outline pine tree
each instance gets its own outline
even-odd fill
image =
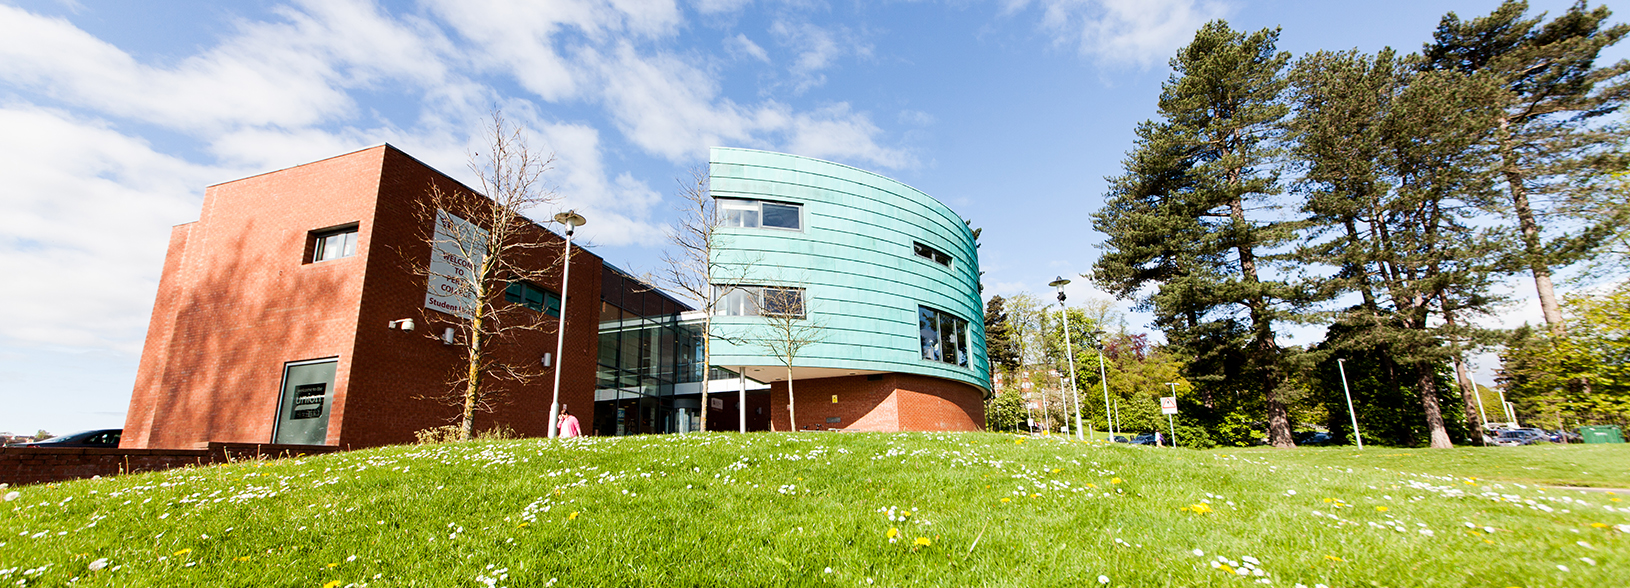
[[[1274,323],[1285,317],[1286,301],[1299,297],[1288,285],[1271,277],[1269,266],[1277,262],[1272,252],[1291,236],[1290,225],[1258,218],[1281,189],[1271,164],[1279,154],[1277,141],[1287,108],[1279,98],[1287,83],[1282,73],[1290,55],[1276,51],[1277,28],[1247,34],[1232,30],[1224,20],[1207,23],[1170,63],[1174,72],[1163,86],[1159,104],[1160,120],[1139,124],[1137,145],[1124,162],[1126,174],[1112,179],[1105,207],[1094,215],[1094,226],[1109,236],[1105,253],[1095,265],[1094,279],[1119,297],[1130,297],[1150,283],[1160,287],[1142,306],[1152,310],[1168,339],[1183,349],[1208,351],[1189,366],[1195,382],[1249,387],[1262,397],[1267,416],[1270,442],[1279,447],[1294,446],[1286,410],[1278,396],[1286,382],[1282,350],[1275,341]],[[1231,357],[1244,363],[1207,360]],[[1227,376],[1206,369],[1235,371]]]
[[[1566,235],[1547,230],[1547,217],[1578,209],[1577,203],[1599,201],[1608,196],[1600,183],[1587,180],[1623,164],[1615,155],[1625,136],[1622,128],[1601,118],[1619,110],[1630,95],[1630,62],[1622,61],[1602,68],[1595,65],[1600,53],[1630,33],[1630,25],[1604,25],[1611,12],[1604,5],[1591,9],[1581,0],[1561,16],[1543,24],[1544,15],[1528,19],[1526,1],[1508,0],[1488,16],[1464,22],[1453,13],[1446,15],[1425,50],[1424,70],[1489,74],[1501,88],[1494,98],[1499,107],[1489,145],[1498,154],[1481,171],[1504,185],[1509,213],[1518,220],[1515,259],[1532,274],[1546,322],[1554,334],[1566,331],[1553,283],[1553,272],[1586,256],[1623,218],[1552,220],[1593,226]]]
[[[987,303],[984,317],[986,350],[990,364],[1010,373],[1020,366],[1019,346],[1005,308],[1005,300],[999,295],[991,298]]]

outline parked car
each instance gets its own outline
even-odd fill
[[[1154,434],[1150,433],[1148,434],[1142,434],[1132,437],[1131,444],[1140,445],[1154,445]]]
[[[26,444],[20,445],[24,447],[55,448],[84,447],[109,448],[118,448],[123,429],[102,429],[100,430],[89,430]]]
[[[1112,442],[1119,443],[1130,443],[1127,437],[1120,435],[1115,435]]]
[[[1518,429],[1500,431],[1495,440],[1498,445],[1505,446],[1509,446],[1530,445],[1543,440],[1542,436],[1529,430]]]

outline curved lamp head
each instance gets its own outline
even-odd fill
[[[1057,288],[1058,298],[1061,303],[1065,300],[1064,286],[1070,283],[1070,280],[1061,276],[1054,278],[1056,279],[1047,285]]]
[[[554,216],[554,220],[559,223],[564,224],[568,227],[566,233],[569,238],[574,232],[576,227],[586,224],[586,218],[572,210],[569,210],[564,212],[558,213]]]
[[[586,219],[581,215],[572,210],[569,210],[564,212],[558,213],[553,217],[555,221],[568,226],[570,230],[582,225],[586,224]]]

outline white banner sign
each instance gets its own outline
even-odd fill
[[[477,271],[484,259],[487,231],[457,216],[438,210],[433,236],[433,244],[425,304],[427,308],[465,318],[473,316],[472,309],[476,303],[474,288]]]
[[[1178,414],[1177,400],[1176,397],[1161,397],[1161,406],[1163,414]]]

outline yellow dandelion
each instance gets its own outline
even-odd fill
[[[1092,483],[1089,483],[1088,482],[1087,487],[1096,489],[1097,487],[1096,485]]]
[[[574,510],[567,518],[567,520],[574,520],[579,517],[580,513],[581,512],[575,511]]]
[[[1619,498],[1617,498],[1616,497],[1609,500],[1612,502],[1616,502],[1614,503],[1620,502],[1623,500]]]
[[[917,537],[914,542],[915,545],[925,547],[929,546],[933,543],[929,538],[925,537]]]
[[[1494,542],[1492,540],[1484,539],[1484,542],[1488,544],[1494,544]]]
[[[1389,508],[1385,506],[1376,506],[1375,509],[1378,512],[1386,512],[1390,509]]]
[[[986,490],[991,488],[991,485],[985,485]]]
[[[891,527],[887,532],[886,535],[887,538],[892,539],[896,538],[899,534],[898,528]]]
[[[912,513],[909,511],[902,511],[901,515],[900,515],[902,518],[910,516]]]
[[[1234,569],[1230,566],[1226,564],[1221,564],[1217,569],[1225,573],[1230,574],[1234,574]]]
[[[1055,468],[1051,470],[1051,473],[1058,473],[1062,470],[1058,468]]]
[[[1023,439],[1017,439],[1016,441],[1015,439],[1015,444],[1023,444],[1025,440]]]
[[[331,569],[336,567],[340,564],[336,563],[329,563],[325,565],[326,568],[330,568]]]
[[[235,560],[241,562],[245,561],[249,561],[251,558],[251,556],[243,556],[235,558]]]
[[[1186,507],[1182,507],[1178,510],[1183,511],[1189,511],[1190,509],[1190,507],[1184,506]]]
[[[1039,494],[1038,493],[1034,493],[1029,496],[1032,498],[1039,498]]]
[[[1001,502],[1006,503],[1010,502],[1011,498],[1007,497],[1001,498]]]
[[[1192,505],[1188,508],[1197,514],[1204,514],[1212,512],[1214,511],[1209,505],[1201,503]]]
[[[335,580],[327,583],[323,585],[323,588],[335,588],[341,585],[343,583],[339,580]]]
[[[1604,523],[1597,522],[1595,523],[1591,523],[1590,527],[1591,526],[1595,528],[1606,528],[1610,525],[1608,525]]]
[[[1343,562],[1347,561],[1342,558],[1336,556],[1330,555],[1325,555],[1325,559],[1332,561],[1339,562]]]
[[[192,550],[189,548],[185,548],[180,550],[173,553],[172,556],[183,556],[189,554]]]
[[[525,522],[523,522],[519,524],[518,523],[517,528],[523,528],[529,526],[529,523]]]

